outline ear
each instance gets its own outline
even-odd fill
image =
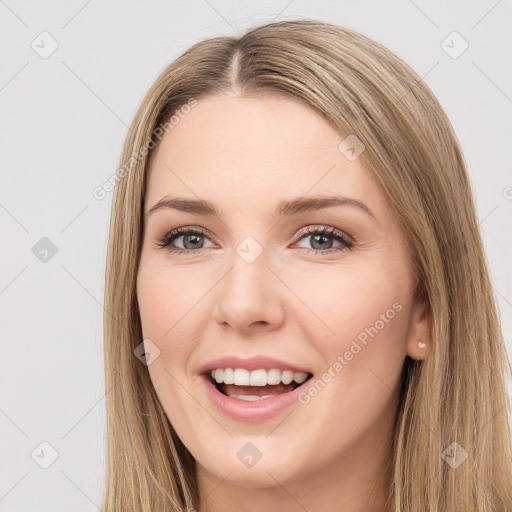
[[[410,358],[417,360],[424,360],[432,348],[431,331],[431,312],[429,303],[427,299],[423,298],[415,301],[412,307],[410,319],[406,353]]]

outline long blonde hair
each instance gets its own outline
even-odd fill
[[[427,298],[431,315],[432,350],[425,361],[406,360],[394,428],[392,472],[389,505],[394,512],[512,511],[512,459],[505,376],[510,372],[464,159],[456,136],[442,107],[420,77],[390,50],[356,31],[313,20],[274,22],[251,29],[241,37],[213,37],[194,44],[163,71],[147,93],[128,131],[116,179],[111,218],[106,271],[104,328],[107,423],[107,461],[104,512],[184,511],[199,507],[194,460],[173,429],[153,389],[147,369],[133,353],[143,340],[136,295],[136,279],[143,238],[143,211],[149,157],[156,144],[180,117],[174,113],[204,96],[235,90],[241,95],[263,92],[279,92],[309,104],[342,134],[355,134],[366,147],[361,156],[384,188],[406,231],[418,278],[416,296]],[[446,461],[455,453],[468,458],[456,467]]]

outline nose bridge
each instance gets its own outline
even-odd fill
[[[228,283],[227,287],[236,293],[240,298],[245,296],[246,294],[255,296],[260,293],[264,292],[263,288],[268,285],[266,274],[269,272],[266,266],[268,262],[267,254],[262,250],[260,254],[256,254],[254,246],[251,246],[245,243],[241,243],[235,250],[231,259],[231,271],[227,277]]]
[[[222,281],[218,294],[216,310],[216,315],[219,322],[227,323],[238,329],[244,329],[256,323],[276,324],[280,322],[283,313],[279,290],[273,274],[267,267],[269,262],[268,254],[260,243],[251,235],[242,240],[235,249],[230,260],[230,269]]]

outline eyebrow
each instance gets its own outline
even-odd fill
[[[357,207],[374,219],[374,215],[367,205],[357,199],[339,196],[330,196],[328,197],[304,197],[291,200],[284,200],[280,202],[275,210],[275,214],[281,217],[310,211],[314,211],[335,206],[344,206],[344,205]],[[171,198],[167,196],[161,199],[146,212],[145,217],[146,219],[156,211],[160,209],[173,209],[189,213],[211,216],[219,216],[219,212],[211,202],[201,199]]]

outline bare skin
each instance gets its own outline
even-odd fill
[[[383,189],[361,158],[351,161],[337,149],[343,137],[309,107],[296,100],[275,93],[242,98],[234,94],[202,98],[186,117],[164,137],[152,156],[145,206],[145,213],[164,197],[208,200],[218,208],[217,216],[160,208],[148,215],[136,287],[144,335],[160,349],[160,354],[148,368],[155,390],[176,432],[197,461],[197,476],[201,499],[198,512],[276,510],[280,512],[386,511],[391,436],[404,357],[425,358],[430,346],[427,307],[413,300],[414,275],[404,232]],[[316,380],[330,370],[331,380],[307,403],[295,403],[276,418],[247,424],[227,417],[210,402],[198,374],[198,368],[212,359],[230,355],[242,357],[265,354],[312,370]],[[274,211],[280,201],[337,195],[359,200],[371,211],[349,203],[279,217]],[[250,235],[262,248],[261,255],[249,264],[236,251],[238,245]],[[263,454],[255,465],[247,468],[236,454],[249,441]],[[170,232],[179,227],[200,227],[206,235],[179,234],[166,249],[156,244]],[[350,248],[330,233],[324,237],[302,231],[306,228],[334,228],[354,241]],[[352,357],[344,357],[356,340],[360,350]],[[373,325],[374,330],[363,345],[360,334]],[[340,355],[345,362],[341,371],[332,368]],[[182,249],[183,253],[170,252],[169,248]],[[419,349],[419,338],[427,345]]]

